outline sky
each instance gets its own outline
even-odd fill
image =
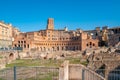
[[[48,18],[54,18],[54,24],[55,29],[63,29],[64,27],[68,27],[68,30],[75,30],[78,28],[82,29],[83,30],[91,30],[96,28],[94,27],[100,27],[102,28],[104,26],[115,27],[120,26],[120,0],[0,0],[0,20],[5,22],[6,23],[10,23],[14,26],[18,28],[23,32],[36,31],[46,29],[47,21]]]

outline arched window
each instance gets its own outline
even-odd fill
[[[59,47],[57,47],[58,52],[59,51]]]
[[[46,48],[44,46],[44,51],[46,51]]]
[[[52,51],[54,51],[54,47],[52,47]]]
[[[40,51],[42,51],[42,47],[40,47]]]
[[[11,60],[15,59],[14,58],[14,54],[12,53],[10,53],[9,58]]]
[[[95,46],[94,42],[93,45],[94,46]]]
[[[15,46],[16,47],[17,47],[16,43]]]
[[[92,45],[92,42],[90,42],[90,45]]]
[[[86,46],[89,46],[87,43]]]
[[[27,46],[29,49],[29,44]]]
[[[92,48],[92,42],[90,42],[90,48]]]

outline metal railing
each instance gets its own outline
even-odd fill
[[[106,80],[120,80],[120,69],[111,70],[99,69],[100,70],[96,70],[97,73],[102,76],[106,78]]]
[[[105,78],[95,72],[84,66],[80,64],[70,64],[69,67],[69,80],[105,80]]]
[[[105,80],[105,78],[98,74],[93,71],[86,68],[87,69],[83,69],[82,72],[82,80]]]
[[[59,68],[53,67],[41,67],[37,66],[39,67],[21,67],[7,68],[3,70],[0,70],[0,80],[59,80]],[[120,80],[120,70],[118,69],[116,69],[108,72],[110,73],[106,75],[106,71],[107,71],[109,70],[101,69],[100,69],[95,72],[91,70],[90,70],[87,68],[85,68],[81,66],[81,68],[78,68],[79,69],[81,69],[80,71],[81,73],[81,77],[82,79],[80,80]],[[75,70],[76,69],[77,69],[77,68],[76,66]],[[80,70],[78,70],[77,70],[78,71]],[[104,79],[105,78],[107,79]]]
[[[59,68],[53,67],[16,67],[12,68],[8,68],[0,71],[0,80],[58,80],[59,76],[58,78],[59,74]]]

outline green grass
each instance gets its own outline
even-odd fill
[[[1,78],[0,78],[0,80],[5,80]]]
[[[6,67],[22,66],[43,66],[47,67],[52,66],[58,67],[65,61],[63,60],[41,60],[33,59],[35,60],[29,59],[20,59],[13,61],[11,64],[7,64]],[[56,73],[54,72],[55,73],[51,72],[48,72],[50,73],[47,73],[43,74],[45,73],[39,74],[37,74],[37,77],[26,78],[25,80],[35,80],[35,78],[38,80],[52,80],[53,76],[56,77],[59,75],[56,71]],[[87,64],[86,60],[85,62],[80,62],[80,58],[68,58],[64,60],[70,60],[68,61],[72,64],[81,64],[86,65]],[[0,80],[4,80],[2,79],[0,78]],[[20,79],[18,80],[22,80],[24,79]]]
[[[10,67],[19,66],[43,66],[47,67],[52,66],[58,67],[66,60],[70,60],[68,61],[72,64],[82,64],[86,66],[87,64],[87,62],[80,62],[80,58],[68,58],[64,60],[45,60],[31,59],[20,59],[16,60],[11,63],[6,65],[6,67]]]
[[[63,61],[59,60],[55,61],[57,60],[36,60],[28,59],[26,60],[22,59],[20,60],[16,60],[11,63],[12,64],[7,64],[6,67],[20,66],[46,66],[47,67],[52,66],[56,66],[56,67],[60,66],[60,63],[61,65]]]
[[[69,58],[65,60],[70,60],[68,61],[72,64],[80,64],[80,58]]]
[[[4,58],[2,57],[4,56],[0,56],[0,59]]]
[[[26,78],[25,80],[52,80],[54,76],[55,77],[58,77],[59,73],[58,75],[58,72],[54,73],[53,72],[49,72],[49,73],[42,74],[38,74],[36,77]],[[24,79],[17,79],[19,80],[23,80]]]

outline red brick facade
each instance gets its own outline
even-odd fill
[[[63,50],[61,51],[66,50],[84,50],[88,48],[97,48],[98,46],[98,40],[96,39],[92,39],[91,35],[89,35],[86,33],[80,30],[72,31],[67,31],[67,29],[66,28],[62,30],[54,30],[54,23],[52,18],[48,19],[47,25],[47,29],[46,30],[42,30],[34,32],[21,33],[21,34],[15,37],[15,41],[13,43],[13,47],[22,47],[24,51],[25,50],[31,50],[33,49],[41,51],[58,51]]]

